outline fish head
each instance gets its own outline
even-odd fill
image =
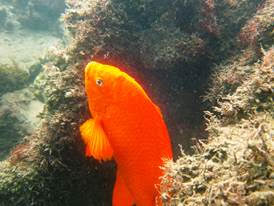
[[[115,96],[117,95],[117,87],[118,79],[122,76],[122,72],[117,68],[113,66],[103,64],[93,61],[86,66],[85,71],[85,85],[86,91],[88,98],[90,112],[94,115],[101,115],[106,112],[107,107],[113,104],[115,100]]]

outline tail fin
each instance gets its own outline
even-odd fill
[[[112,204],[114,206],[131,206],[134,204],[134,200],[124,181],[121,175],[120,174],[119,169],[118,169],[116,177],[116,180],[113,193]]]

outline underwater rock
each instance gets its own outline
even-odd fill
[[[176,162],[168,161],[164,168],[165,174],[162,178],[161,192],[163,201],[165,206],[186,205],[221,205],[224,201],[229,205],[247,205],[258,206],[263,204],[269,206],[274,204],[273,182],[274,160],[274,151],[273,136],[274,128],[273,113],[274,109],[273,102],[273,72],[274,60],[273,62],[274,49],[272,48],[263,54],[265,55],[255,63],[248,63],[252,57],[247,58],[245,51],[228,64],[226,66],[222,65],[217,66],[216,71],[212,79],[214,83],[206,98],[212,102],[212,111],[205,112],[208,123],[206,129],[209,133],[209,139],[205,142],[199,142],[195,147],[195,153],[192,155],[187,155],[182,151],[181,157]],[[232,84],[231,88],[225,84]],[[222,88],[218,88],[221,84]]]
[[[59,22],[58,20],[62,12],[63,13],[65,9],[65,4],[64,0],[48,1],[26,0],[22,2],[23,1],[14,0],[11,5],[13,6],[16,13],[15,17],[22,27],[36,31],[39,30],[60,30],[59,25],[60,27]]]
[[[29,75],[28,72],[18,67],[20,66],[15,62],[13,62],[13,65],[3,64],[0,63],[0,96],[7,92],[9,92],[17,89],[22,88],[27,85],[29,79]]]
[[[255,15],[247,21],[245,25],[242,27],[240,32],[238,36],[240,42],[244,45],[248,45],[255,46],[259,43],[263,44],[266,47],[271,47],[274,36],[273,30],[274,28],[274,17],[273,19],[274,13],[274,2],[271,0],[264,0],[258,8]]]
[[[271,18],[267,18],[273,13],[271,1],[258,0],[254,1],[208,0],[210,1],[185,1],[181,0],[171,3],[168,1],[133,1],[110,0],[98,1],[82,1],[66,0],[68,7],[63,17],[66,29],[70,31],[73,39],[71,46],[71,52],[78,54],[76,58],[86,59],[92,57],[107,62],[121,62],[125,65],[141,65],[140,70],[151,69],[175,69],[179,67],[183,70],[188,64],[206,59],[213,61],[220,61],[230,55],[232,46],[239,46],[238,38],[235,38],[241,29],[258,9],[257,19],[264,19],[263,21],[258,20],[258,24],[262,25],[263,30],[271,30]],[[218,54],[222,51],[222,55]]]
[[[1,144],[0,149],[0,159],[5,158],[10,151],[11,147],[12,148],[21,141],[24,136],[32,134],[39,125],[42,120],[37,117],[43,110],[44,104],[36,99],[32,92],[28,87],[24,89],[18,90],[13,92],[7,93],[2,96],[0,102],[0,140]]]
[[[178,62],[190,64],[194,62],[204,54],[205,48],[205,42],[200,38],[194,34],[192,35],[187,35],[174,26],[174,28],[170,27],[166,28],[162,27],[149,30],[145,32],[141,38],[142,45],[140,47],[140,59],[143,63],[145,68],[152,69],[172,69]]]
[[[78,58],[86,59],[91,56],[103,61],[116,62],[121,62],[126,65],[143,65],[139,70],[152,69],[174,69],[180,63],[190,64],[196,60],[204,57],[206,41],[196,31],[189,32],[189,26],[195,22],[193,19],[184,17],[183,26],[179,24],[181,13],[188,10],[192,10],[195,15],[199,9],[199,4],[195,5],[188,3],[176,2],[172,4],[165,0],[160,2],[152,1],[112,1],[108,0],[102,1],[80,1],[76,4],[74,0],[67,0],[68,8],[63,17],[66,28],[69,30],[74,40],[71,46],[72,51],[79,54]],[[84,43],[89,41],[89,45]]]

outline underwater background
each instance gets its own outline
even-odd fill
[[[115,175],[115,163],[111,161],[102,163],[84,156],[84,146],[80,139],[79,127],[89,116],[84,88],[83,75],[84,67],[91,59],[119,67],[135,78],[145,89],[151,98],[161,109],[170,134],[175,160],[166,162],[163,168],[165,174],[159,189],[164,205],[256,205],[261,206],[274,205],[274,145],[273,141],[274,125],[273,83],[274,39],[274,0],[60,0],[0,0],[0,206],[42,206],[111,205],[111,197]]]

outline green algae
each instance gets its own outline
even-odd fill
[[[273,78],[272,71],[274,63],[273,59],[274,52],[273,48],[264,53],[263,57],[254,63],[248,63],[250,59],[246,57],[245,52],[229,64],[217,66],[213,81],[212,88],[204,99],[211,100],[213,106],[211,111],[206,111],[207,125],[206,129],[209,133],[208,141],[198,143],[195,147],[196,152],[192,155],[188,155],[183,152],[180,158],[176,162],[168,161],[164,168],[165,174],[162,178],[161,190],[162,198],[166,206],[185,205],[221,205],[225,203],[228,205],[252,205],[256,206],[263,205],[273,205],[274,201],[273,184],[274,158],[273,132],[274,130],[273,113],[274,109],[273,100]],[[233,88],[225,86],[219,87],[225,82],[235,84]],[[233,72],[234,78],[230,77]],[[250,69],[245,69],[248,65]]]
[[[3,158],[7,156],[11,148],[18,143],[18,141],[22,135],[21,134],[23,130],[24,132],[24,128],[20,127],[13,128],[15,127],[11,126],[16,122],[19,121],[14,117],[13,117],[6,112],[5,114],[1,114],[0,125],[0,161],[4,159]]]
[[[27,83],[29,79],[29,74],[25,71],[19,68],[19,66],[14,61],[13,65],[1,64],[0,65],[0,96],[5,93],[8,92],[24,87]]]

